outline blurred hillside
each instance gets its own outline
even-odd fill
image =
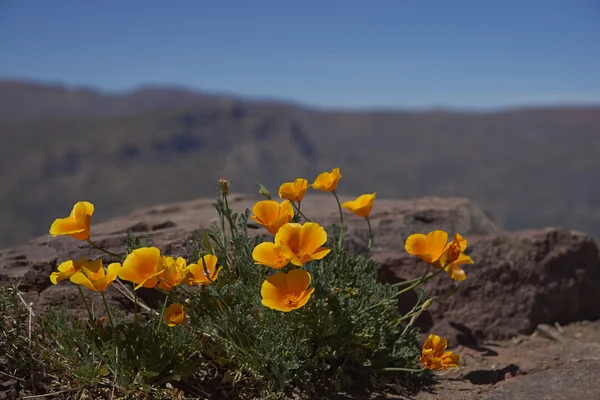
[[[523,109],[489,113],[372,111],[359,112],[321,111],[275,102],[247,101],[172,88],[152,87],[115,95],[88,90],[20,82],[0,81],[0,248],[24,242],[31,237],[46,233],[54,218],[67,216],[74,202],[85,199],[96,204],[96,221],[150,205],[214,195],[216,181],[222,177],[234,180],[233,192],[255,192],[254,180],[264,183],[275,193],[280,183],[301,176],[311,180],[320,172],[339,165],[344,176],[339,192],[350,195],[376,191],[379,197],[407,198],[426,195],[461,196],[473,199],[488,209],[503,227],[510,229],[556,225],[587,231],[600,238],[600,108],[563,108]]]

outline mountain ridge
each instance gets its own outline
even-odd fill
[[[488,113],[441,111],[328,111],[274,102],[253,101],[206,95],[179,95],[179,91],[138,93],[133,97],[105,97],[87,93],[81,96],[21,82],[8,91],[0,80],[0,217],[0,248],[16,244],[46,232],[53,219],[66,215],[74,202],[85,199],[97,204],[97,221],[155,204],[212,196],[219,177],[233,179],[234,192],[256,193],[255,180],[265,184],[275,193],[279,183],[301,176],[311,180],[320,172],[339,166],[344,176],[339,188],[341,194],[352,195],[377,191],[379,197],[400,198],[431,196],[467,197],[486,207],[506,229],[531,228],[558,225],[589,232],[600,238],[600,185],[594,183],[600,175],[600,107],[531,108]]]

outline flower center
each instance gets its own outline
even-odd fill
[[[285,301],[286,305],[290,308],[296,308],[300,299],[300,297],[292,294],[287,294],[285,297]]]
[[[458,243],[452,243],[449,248],[447,254],[447,263],[451,263],[457,260],[461,252],[461,251],[460,247]]]

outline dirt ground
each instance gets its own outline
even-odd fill
[[[464,400],[502,398],[511,399],[593,399],[600,398],[600,387],[598,369],[591,371],[586,361],[600,366],[600,321],[591,322],[583,321],[564,326],[541,325],[531,336],[522,335],[507,341],[488,341],[472,347],[460,347],[453,350],[462,356],[461,369],[436,374],[435,383],[417,394],[397,397],[415,400],[449,399]],[[579,368],[589,381],[587,385],[575,382],[571,385],[568,379],[575,379]],[[528,383],[532,381],[545,381],[547,389]],[[556,377],[566,381],[561,383],[558,388],[551,385]],[[579,389],[584,397],[572,397]],[[543,390],[552,391],[550,398]]]

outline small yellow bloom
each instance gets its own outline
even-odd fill
[[[79,272],[87,260],[82,257],[78,261],[70,260],[66,261],[62,263],[57,267],[57,271],[51,273],[50,277],[51,283],[56,284],[64,280],[69,279],[76,273]]]
[[[444,370],[455,367],[459,367],[460,356],[449,351],[445,351],[447,347],[447,340],[431,333],[423,345],[420,361],[423,365],[425,367],[431,370]]]
[[[257,245],[254,249],[252,254],[255,264],[260,264],[268,266],[275,269],[281,269],[287,265],[290,260],[283,255],[282,248],[281,246],[271,242],[265,242]]]
[[[467,240],[458,234],[454,234],[452,242],[447,243],[448,237],[447,233],[441,230],[437,230],[428,233],[427,235],[421,234],[414,234],[409,236],[406,241],[405,246],[406,251],[410,254],[418,257],[437,268],[443,268],[453,280],[464,280],[466,275],[459,265],[468,264],[472,264],[473,260],[467,255],[463,253],[468,245]]]
[[[371,212],[374,201],[376,197],[376,193],[370,194],[364,194],[352,201],[343,202],[342,207],[343,207],[349,210],[358,216],[363,217],[368,217]]]
[[[339,168],[335,168],[330,172],[324,172],[318,175],[314,182],[313,181],[312,187],[317,190],[326,191],[330,192],[335,190],[342,176],[340,172]]]
[[[85,287],[93,291],[102,292],[107,289],[117,277],[119,271],[121,267],[121,263],[110,263],[106,271],[105,270],[101,260],[93,260],[95,261],[90,261],[84,264],[81,270],[70,277],[71,282]]]
[[[87,240],[90,236],[90,225],[91,217],[94,212],[94,205],[86,201],[82,201],[75,204],[69,217],[55,220],[50,229],[50,234],[55,237],[59,235],[67,235],[79,240]]]
[[[182,324],[186,321],[186,316],[183,305],[179,303],[172,303],[165,311],[163,317],[166,323],[169,327],[173,327],[173,326]]]
[[[308,181],[302,178],[298,178],[293,182],[287,182],[282,184],[279,189],[279,196],[280,198],[298,202],[302,201],[303,198],[308,188]]]
[[[293,265],[300,266],[309,261],[323,259],[331,250],[321,246],[327,242],[327,234],[324,228],[316,223],[308,222],[302,225],[298,223],[289,223],[281,227],[275,237],[275,244],[281,246],[282,255],[290,260]]]
[[[218,273],[222,270],[222,266],[217,266],[217,257],[212,254],[208,254],[199,259],[197,264],[190,264],[188,267],[188,271],[186,277],[184,278],[184,282],[189,285],[209,285],[218,278]],[[207,272],[205,274],[204,265],[205,263]]]
[[[308,288],[311,282],[311,277],[308,272],[302,269],[294,269],[287,273],[279,273],[269,276],[263,283],[261,288],[262,304],[272,309],[287,312],[303,307],[308,301],[315,288]]]
[[[137,285],[134,289],[136,290],[140,287],[153,288],[158,284],[158,277],[163,271],[161,260],[160,250],[155,247],[143,247],[133,251],[127,256],[119,273],[119,277],[124,280],[129,281]]]
[[[264,200],[256,203],[251,211],[255,214],[251,216],[252,219],[266,228],[271,234],[276,234],[280,227],[289,222],[290,222],[294,215],[294,211],[291,203],[287,200],[283,201],[281,204],[272,200]]]
[[[162,257],[162,268],[163,270],[159,277],[160,279],[159,288],[167,291],[179,285],[185,277],[188,271],[187,264],[184,258],[180,257],[175,260],[173,257],[166,256],[168,257]]]

